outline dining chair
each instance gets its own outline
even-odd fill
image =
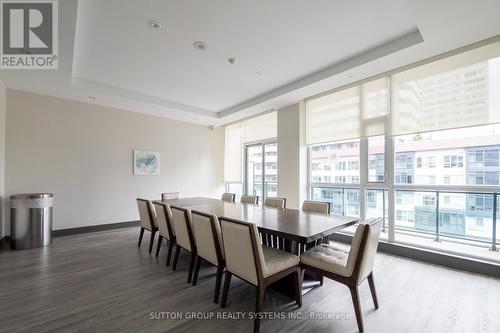
[[[161,194],[161,199],[162,201],[176,199],[180,199],[180,192],[166,192]]]
[[[284,240],[277,236],[269,234],[263,233],[262,234],[262,241],[264,245],[276,247],[284,247],[284,243],[283,245]],[[267,197],[264,202],[264,206],[274,208],[279,208],[283,209],[286,208],[286,198],[272,197]]]
[[[301,268],[316,273],[317,275],[326,277],[346,285],[350,289],[359,331],[363,332],[364,328],[359,296],[358,286],[367,278],[375,308],[378,309],[378,303],[373,275],[373,265],[380,236],[382,222],[382,218],[376,219],[371,219],[362,224],[359,224],[355,232],[349,251],[345,251],[330,244],[322,244],[311,249],[303,253],[300,258],[301,264]]]
[[[195,237],[193,231],[192,221],[190,212],[187,209],[174,206],[171,206],[172,215],[174,228],[176,237],[176,250],[173,263],[173,269],[175,272],[177,265],[178,259],[181,248],[191,253],[191,258],[189,266],[188,277],[187,282],[191,284],[192,278],[192,274],[194,265],[194,261],[197,253],[197,249],[195,243]]]
[[[258,204],[259,197],[255,195],[242,195],[240,201],[241,203]]]
[[[303,211],[321,213],[326,214],[330,214],[330,203],[328,202],[313,201],[309,200],[305,200],[303,203],[302,208]]]
[[[169,266],[173,247],[176,241],[175,232],[173,227],[172,218],[172,214],[171,209],[169,205],[163,202],[155,201],[153,203],[156,211],[157,217],[157,223],[158,227],[159,235],[158,243],[156,253],[156,257],[158,257],[162,242],[165,237],[168,243],[168,249],[166,261],[166,266]]]
[[[286,208],[286,200],[285,198],[273,197],[267,197],[265,200],[264,205],[268,207],[279,208]]]
[[[258,313],[262,311],[266,287],[271,284],[290,275],[293,275],[295,288],[295,301],[300,308],[302,304],[302,295],[301,290],[302,282],[301,273],[298,256],[266,246],[262,246],[258,238],[258,231],[255,224],[225,217],[221,217],[220,219],[226,262],[226,272],[221,307],[225,309],[232,275],[236,276],[256,287],[257,295],[256,299],[255,312]],[[254,332],[259,332],[260,324],[260,316],[256,315],[254,321]]]
[[[153,206],[150,200],[145,199],[137,198],[137,203],[139,212],[141,227],[138,244],[139,248],[141,245],[144,232],[146,230],[150,231],[151,233],[149,248],[149,253],[153,252],[152,251],[154,240],[155,235],[158,229],[156,219],[156,217]]]
[[[235,202],[235,194],[231,193],[223,193],[221,199],[222,201],[231,202]]]
[[[314,213],[326,214],[330,214],[330,203],[328,202],[313,201],[309,200],[305,200],[303,203],[302,207],[302,211]],[[324,237],[320,239],[319,239],[315,242],[310,245],[313,245],[307,248],[310,248],[321,243],[328,243],[329,239],[328,237]]]
[[[214,303],[218,303],[223,272],[225,268],[224,249],[222,243],[222,237],[220,225],[217,216],[194,210],[191,213],[196,243],[197,254],[196,254],[194,274],[192,282],[193,286],[197,283],[200,266],[202,259],[213,265],[217,268],[215,289],[214,296]]]

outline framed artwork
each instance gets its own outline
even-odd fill
[[[160,175],[160,154],[157,152],[134,150],[134,175],[138,175],[155,176]]]

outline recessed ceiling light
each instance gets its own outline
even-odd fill
[[[201,41],[197,41],[193,43],[193,47],[196,49],[201,50],[206,50],[207,45],[206,44],[205,42]]]
[[[152,28],[156,29],[160,29],[162,27],[161,23],[155,20],[151,20],[148,23]]]

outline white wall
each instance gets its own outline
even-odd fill
[[[305,112],[303,103],[298,103],[278,110],[278,196],[287,198],[287,208],[300,209],[303,201],[307,199],[307,148],[305,142]]]
[[[100,224],[137,220],[138,215],[135,198],[142,197],[159,200],[161,191],[180,191],[183,196],[203,196],[218,197],[223,191],[223,130],[210,128],[121,110],[7,89],[7,110],[5,195],[27,192],[51,192],[55,193],[54,230]],[[161,176],[133,176],[133,149],[156,151],[160,152]]]
[[[0,81],[0,238],[4,236],[4,196],[4,181],[5,159],[5,136],[6,102],[6,89],[2,81]]]

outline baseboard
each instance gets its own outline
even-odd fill
[[[379,251],[415,260],[438,265],[474,273],[491,276],[496,278],[500,278],[500,265],[483,261],[443,253],[399,244],[380,241],[378,247]],[[333,234],[328,239],[350,244],[352,241],[352,236],[343,234]]]
[[[86,233],[96,232],[124,228],[140,226],[140,221],[126,221],[128,222],[123,222],[97,225],[81,227],[64,229],[54,230],[52,232],[52,237],[59,237],[72,235]]]

